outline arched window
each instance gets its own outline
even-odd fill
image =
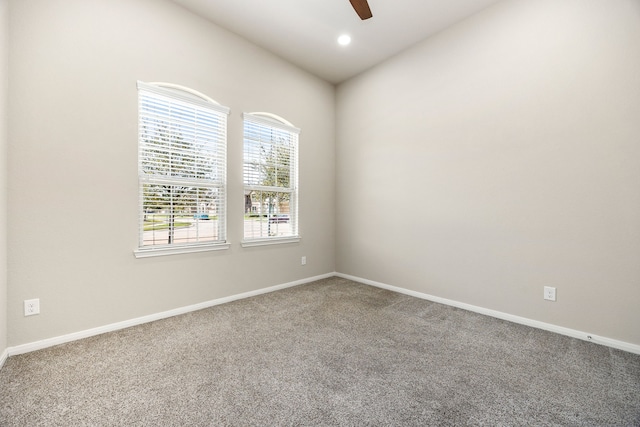
[[[139,154],[138,158],[140,207],[139,216],[139,248],[135,253],[137,257],[228,248],[226,233],[226,148],[228,108],[222,106],[205,95],[191,89],[172,84],[137,82],[138,96],[139,131],[138,136]]]
[[[295,242],[300,240],[298,231],[298,137],[300,130],[284,119],[271,113],[245,113],[243,117],[244,121],[244,161],[243,168],[245,203],[244,235],[243,246]]]

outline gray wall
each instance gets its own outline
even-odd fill
[[[334,272],[335,87],[294,67],[238,37],[215,26],[172,3],[162,0],[11,0],[10,16],[9,209],[9,289],[8,296],[9,346],[14,346],[232,295],[328,273]],[[173,82],[195,89],[231,108],[228,135],[228,233],[231,250],[143,259],[132,256],[138,239],[137,134],[137,103],[136,80]],[[244,206],[242,183],[242,112],[265,111],[280,115],[300,128],[300,244],[241,249]],[[22,314],[22,300],[40,297],[41,315],[24,318]],[[300,266],[300,256],[307,256],[307,266]]]
[[[337,125],[337,272],[640,345],[640,3],[636,0],[536,0],[505,1],[427,40],[387,62],[337,87],[337,117],[348,117]],[[557,303],[542,300],[544,284],[557,287]]]
[[[7,102],[8,66],[8,0],[0,0],[0,357],[7,347],[7,234],[6,211],[7,193]]]
[[[10,0],[0,0],[0,35],[9,19],[9,111],[0,103],[0,205],[7,194],[1,182],[8,176],[8,235],[0,224],[0,350],[14,346],[335,271],[640,345],[640,220],[640,120],[640,3],[635,0],[506,1],[418,45],[403,54],[338,87],[336,100],[333,87],[165,0]],[[132,253],[137,244],[137,129],[135,81],[139,80],[180,83],[205,93],[232,109],[229,119],[229,238],[233,246],[227,251],[135,260]],[[301,244],[242,249],[241,112],[267,111],[279,114],[301,128]],[[22,300],[40,297],[42,315],[24,318]],[[552,304],[541,299],[544,284],[558,287],[558,301]],[[0,82],[7,82],[7,61],[0,44]],[[8,246],[8,296],[5,301],[7,264],[2,260]],[[4,135],[8,126],[8,171]],[[308,266],[300,266],[301,255],[308,257]]]

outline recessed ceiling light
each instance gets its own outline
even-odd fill
[[[339,44],[343,46],[345,46],[351,43],[351,38],[349,35],[345,34],[339,36],[338,41]]]

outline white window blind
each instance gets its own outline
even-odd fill
[[[298,137],[300,130],[277,116],[265,113],[244,113],[244,162],[243,169],[245,202],[244,239],[243,243],[274,242],[298,240]]]
[[[229,109],[192,90],[173,85],[169,87],[138,82],[139,108],[139,180],[140,190],[139,247],[138,253],[159,252],[178,248],[208,250],[226,242],[226,154],[227,120]]]

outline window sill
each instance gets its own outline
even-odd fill
[[[295,237],[273,238],[269,238],[250,240],[244,240],[240,243],[242,247],[250,247],[263,246],[283,244],[295,243],[299,243],[302,237],[299,236],[293,236]]]
[[[230,245],[229,243],[221,243],[219,244],[209,244],[205,245],[183,246],[155,248],[138,249],[134,250],[134,256],[137,258],[142,258],[162,256],[182,254],[211,251],[224,250],[229,249]]]

